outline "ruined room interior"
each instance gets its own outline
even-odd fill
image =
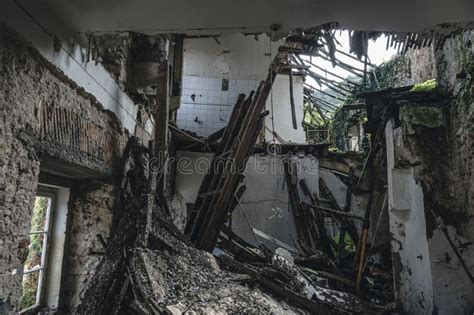
[[[474,184],[472,175],[474,112],[474,3],[464,0],[419,2],[401,1],[263,1],[115,1],[3,0],[0,9],[0,314],[356,314],[474,314]]]

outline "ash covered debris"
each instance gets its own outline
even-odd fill
[[[281,248],[273,252],[267,248],[255,249],[243,248],[254,255],[252,262],[238,262],[227,248],[217,259],[209,253],[194,248],[181,232],[166,218],[152,189],[156,183],[156,174],[148,171],[149,151],[132,138],[126,148],[122,168],[121,190],[118,194],[114,229],[107,245],[107,251],[87,289],[77,310],[81,314],[112,313],[116,314],[199,313],[293,313],[297,314],[321,312],[330,313],[380,313],[386,310],[385,306],[366,301],[350,293],[333,290],[321,271],[325,269],[333,272],[339,269],[316,264],[311,267],[315,270],[302,266],[306,260],[299,258],[298,265],[289,252]],[[351,280],[346,279],[347,287],[351,287]],[[319,260],[326,260],[322,253]]]
[[[154,194],[150,193],[154,181],[148,170],[148,152],[132,138],[126,149],[123,166],[122,189],[117,198],[117,205],[123,205],[120,209],[116,209],[120,217],[116,220],[116,226],[109,241],[106,254],[82,299],[77,312],[83,314],[102,314],[106,313],[135,314],[147,314],[166,313],[179,314],[184,312],[207,313],[217,312],[234,313],[289,313],[302,314],[301,310],[271,296],[257,287],[240,284],[243,278],[236,274],[221,270],[211,254],[193,248],[173,225],[164,219],[162,211],[158,204],[154,204]]]

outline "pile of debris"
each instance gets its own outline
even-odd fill
[[[256,248],[246,243],[224,225],[223,230],[228,232],[217,244],[224,252],[216,258],[206,252],[195,248],[181,232],[166,218],[154,191],[157,175],[149,172],[149,151],[132,138],[126,149],[120,188],[117,198],[116,219],[113,224],[113,232],[107,244],[107,251],[85,293],[77,312],[90,314],[109,313],[117,314],[206,313],[218,312],[231,313],[349,313],[381,313],[388,309],[384,300],[366,290],[363,299],[357,295],[352,271],[339,267],[322,251],[314,249],[311,256],[291,254],[283,248],[272,251],[263,246]],[[385,272],[371,272],[377,285],[392,282]]]
[[[345,244],[346,232],[354,244],[358,244],[360,238],[353,220],[368,221],[347,211],[349,205],[344,209],[340,209],[322,180],[321,182],[322,194],[326,198],[319,200],[309,190],[304,180],[299,181],[303,194],[312,202],[308,203],[301,200],[295,171],[290,159],[284,163],[291,210],[294,216],[298,234],[293,246],[285,244],[277,240],[267,239],[282,247],[272,251],[255,237],[258,246],[253,246],[237,235],[226,225],[222,227],[222,232],[216,245],[223,253],[217,257],[224,267],[235,272],[243,273],[249,276],[249,280],[257,283],[294,304],[312,313],[346,313],[380,313],[393,309],[393,285],[390,248],[369,249],[370,254],[364,254],[365,247],[359,243],[358,250],[347,249]],[[328,234],[324,224],[326,215],[337,223],[340,237],[339,242],[334,241]],[[351,189],[346,193],[351,194]]]
[[[107,250],[76,311],[80,314],[152,314],[211,313],[215,312],[238,313],[290,313],[300,314],[304,312],[272,297],[256,286],[248,286],[243,283],[248,277],[221,270],[212,254],[194,248],[184,236],[165,216],[165,211],[159,206],[161,202],[153,192],[158,174],[154,174],[149,171],[149,151],[139,143],[136,138],[132,138],[125,149],[115,214],[111,236],[106,244]]]
[[[188,244],[168,222],[155,217],[152,221],[158,223],[152,228],[148,248],[137,250],[135,266],[140,266],[140,279],[149,284],[146,288],[148,296],[153,297],[156,311],[172,314],[191,313],[203,314],[216,313],[277,313],[300,314],[300,310],[281,301],[264,292],[257,286],[245,285],[248,277],[222,270],[213,256],[207,252],[196,249]],[[138,287],[142,285],[137,283],[132,284]]]
[[[217,247],[220,251],[219,261],[227,269],[249,276],[248,282],[255,282],[310,312],[350,312],[379,313],[393,308],[393,290],[392,269],[389,249],[368,247],[368,237],[372,194],[377,176],[374,172],[362,172],[363,181],[357,181],[353,171],[349,174],[344,174],[347,187],[345,208],[340,207],[324,181],[320,179],[321,198],[309,189],[304,179],[298,180],[295,163],[289,158],[284,161],[285,177],[291,211],[296,225],[297,237],[292,247],[273,239],[275,244],[283,248],[273,251],[260,242],[255,234],[256,247],[234,233],[227,223],[236,207],[240,205],[240,198],[245,190],[243,169],[256,141],[262,116],[263,103],[266,99],[265,88],[270,84],[262,83],[254,98],[241,95],[233,111],[229,124],[221,134],[210,170],[203,180],[185,231],[187,237],[195,247],[211,252]],[[364,217],[351,212],[351,203],[353,190],[361,189],[360,182],[370,181],[368,204]],[[366,164],[373,166],[380,147],[380,131],[374,138],[377,143],[367,158]],[[329,234],[324,224],[328,218],[337,225],[339,236],[337,242]],[[346,248],[346,235],[350,239],[351,249]],[[248,221],[250,230],[255,231]]]

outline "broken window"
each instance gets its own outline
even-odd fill
[[[50,231],[51,211],[53,204],[53,196],[49,194],[40,194],[36,197],[31,219],[31,229],[29,235],[29,248],[28,255],[24,264],[23,272],[22,293],[19,306],[21,310],[25,310],[30,309],[39,305],[41,300],[46,267],[48,244],[50,236]]]

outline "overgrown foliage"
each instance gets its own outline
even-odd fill
[[[398,87],[402,84],[403,86],[403,77],[399,76],[407,71],[404,70],[408,67],[406,57],[402,55],[398,55],[386,62],[385,62],[368,72],[365,80],[361,80],[359,85],[351,89],[351,95],[347,98],[345,103],[348,104],[359,102],[363,100],[362,98],[364,93],[373,92]]]
[[[367,73],[366,80],[361,80],[357,86],[351,89],[351,94],[343,104],[352,104],[362,102],[364,93],[372,92],[397,87],[404,80],[400,77],[400,73],[404,73],[407,66],[405,57],[400,55],[393,58],[389,61],[382,64],[376,67],[371,71]],[[347,151],[347,142],[348,130],[352,125],[366,121],[367,118],[365,110],[359,110],[355,112],[351,112],[343,107],[335,111],[332,117],[330,125],[331,142],[334,150]],[[361,151],[366,152],[368,151],[370,144],[368,136],[364,136],[361,141]]]
[[[421,83],[415,84],[411,90],[410,90],[411,92],[430,91],[435,89],[436,87],[436,81],[435,79],[431,79]]]
[[[303,127],[306,133],[306,141],[313,143],[323,143],[328,141],[328,129],[325,122],[320,115],[316,109],[312,105],[307,102],[305,102],[303,107],[304,113],[303,123]]]

